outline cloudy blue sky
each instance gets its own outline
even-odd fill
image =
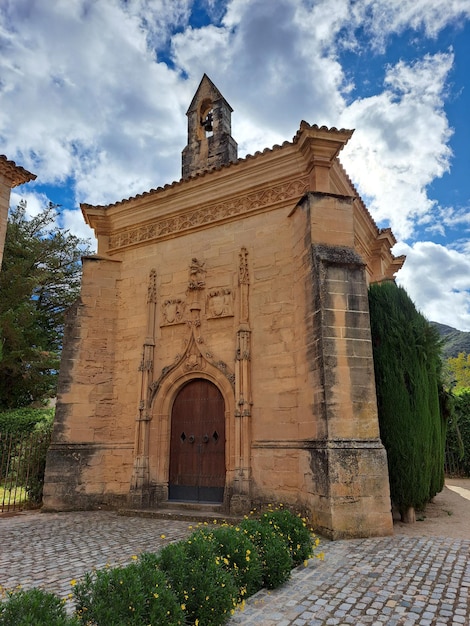
[[[391,226],[398,241],[394,252],[408,257],[397,278],[428,318],[470,332],[470,0],[0,0],[0,152],[37,175],[37,180],[14,190],[12,204],[26,198],[31,215],[50,201],[61,205],[60,224],[83,236],[91,236],[82,219],[78,203],[107,204],[180,178],[181,152],[186,143],[186,109],[205,71],[233,106],[232,131],[242,156],[293,138],[302,119],[315,124],[357,129],[340,158],[379,226]]]

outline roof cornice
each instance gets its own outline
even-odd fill
[[[14,161],[8,160],[6,156],[0,154],[0,173],[4,175],[9,180],[11,189],[12,188],[36,179],[36,175],[31,173],[22,167],[17,165]]]

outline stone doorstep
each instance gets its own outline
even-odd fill
[[[231,524],[237,524],[243,518],[224,514],[222,505],[207,504],[184,502],[169,502],[167,503],[161,503],[158,509],[147,509],[125,508],[117,510],[118,514],[122,516],[172,520],[193,522],[200,523],[214,523],[215,520],[218,524],[226,523]]]

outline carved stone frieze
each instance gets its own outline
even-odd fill
[[[300,198],[308,189],[308,177],[303,177],[298,179],[280,184],[224,202],[218,203],[169,217],[154,221],[146,225],[133,228],[111,235],[109,241],[109,249],[114,250],[152,240],[157,240],[164,237],[196,228],[204,225],[250,213],[279,202],[287,200]]]
[[[233,304],[233,294],[232,289],[220,287],[222,288],[215,288],[210,290],[207,296],[207,319],[215,318],[230,317],[234,315]]]

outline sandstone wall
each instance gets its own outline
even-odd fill
[[[362,536],[392,532],[385,452],[379,441],[364,264],[354,251],[350,200],[310,193],[294,211],[289,201],[276,209],[122,251],[112,259],[98,258],[85,260],[82,295],[73,312],[63,362],[54,443],[49,454],[45,498],[46,508],[115,505],[126,500],[132,480],[133,454],[140,446],[148,458],[139,471],[155,492],[153,504],[164,498],[168,471],[168,442],[171,425],[171,404],[181,383],[191,376],[210,376],[220,386],[225,383],[227,492],[226,505],[230,510],[232,497],[242,498],[242,507],[280,501],[309,511],[318,529],[331,537]],[[149,397],[143,375],[148,328],[149,274],[156,269],[156,309],[152,355],[152,381],[163,381],[178,368],[190,340],[187,311],[189,268],[193,258],[204,264],[204,283],[198,340],[203,360],[162,392],[158,382],[150,401],[148,427],[135,421]],[[241,248],[246,248],[249,275],[248,322],[251,335],[250,369],[252,397],[251,415],[243,420],[237,417],[235,386],[226,381],[236,370],[237,333],[240,323],[239,257]],[[211,315],[211,294],[221,289],[228,294],[228,309],[219,317]],[[226,370],[215,368],[213,364],[225,364]]]

